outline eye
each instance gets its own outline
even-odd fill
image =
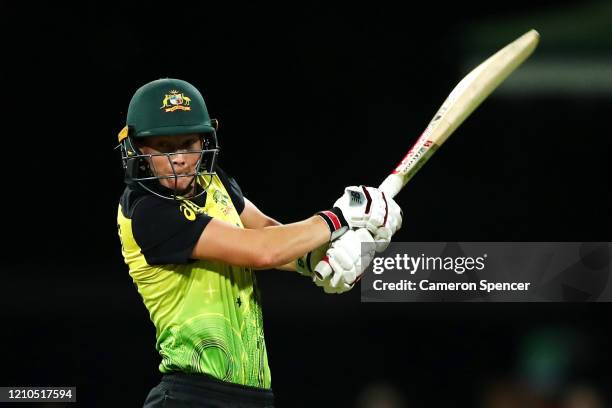
[[[185,148],[191,150],[198,150],[198,146],[197,145],[199,141],[199,139],[198,138],[194,138],[185,142],[184,147]]]
[[[164,142],[159,142],[157,145],[158,150],[166,150],[170,147],[168,142]]]

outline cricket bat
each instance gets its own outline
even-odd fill
[[[535,29],[526,33],[494,54],[466,75],[454,88],[443,103],[419,138],[396,168],[382,183],[379,188],[386,194],[394,197],[468,116],[519,66],[529,57],[536,47],[539,41],[539,34]]]

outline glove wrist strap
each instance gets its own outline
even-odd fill
[[[312,252],[308,252],[307,254],[301,257],[296,260],[296,269],[299,274],[309,277],[312,277],[313,273],[311,262]]]
[[[331,210],[321,211],[316,214],[322,218],[327,224],[330,230],[330,241],[334,241],[335,239],[339,237],[343,234],[349,229],[349,225],[343,215],[341,210],[337,207],[333,207]]]

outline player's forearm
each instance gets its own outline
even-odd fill
[[[264,255],[264,262],[266,267],[275,268],[279,268],[285,270],[295,270],[295,260],[306,253],[320,246],[329,241],[330,235],[330,229],[320,216],[314,216],[306,220],[289,224],[266,227],[258,231],[261,235],[259,242],[259,249]]]
[[[296,262],[295,260],[293,261],[288,263],[280,266],[277,266],[275,269],[279,270],[295,272],[297,271],[296,266]]]
[[[272,226],[279,226],[283,224],[272,218],[264,215],[258,211],[255,216],[250,216],[255,212],[251,212],[248,217],[244,217],[243,224],[245,224],[245,227],[255,229],[259,229]],[[294,260],[286,264],[275,267],[274,269],[286,271],[296,272],[296,261]],[[268,268],[256,268],[257,270],[266,269]]]
[[[329,241],[331,235],[330,228],[325,220],[319,216],[313,216],[306,220],[285,225],[271,226],[259,229],[248,229],[238,228],[226,222],[214,219],[209,222],[192,251],[192,258],[196,259],[221,261],[232,265],[250,267],[256,269],[270,269],[285,265],[295,260],[301,256]]]

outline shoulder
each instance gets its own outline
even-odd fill
[[[218,165],[215,167],[215,171],[219,178],[225,186],[226,185],[234,183],[237,185],[237,183],[235,179],[223,169],[219,166]]]
[[[131,219],[137,206],[142,202],[147,200],[152,196],[144,191],[134,186],[129,185],[126,186],[120,199],[120,204],[123,216],[127,218]]]
[[[241,214],[244,209],[245,205],[244,196],[241,188],[236,180],[229,174],[224,170],[217,165],[215,168],[215,171],[221,182],[229,193],[233,203],[238,213]]]
[[[148,265],[179,264],[189,263],[193,248],[211,219],[208,215],[202,212],[185,211],[185,203],[181,201],[169,200],[148,193],[136,191],[126,189],[122,198],[122,210],[125,217],[130,219],[133,237]]]
[[[161,211],[171,211],[177,209],[179,206],[179,202],[158,197],[135,186],[126,186],[126,187],[120,199],[120,203],[123,215],[127,218],[131,219],[137,216],[145,215]]]

